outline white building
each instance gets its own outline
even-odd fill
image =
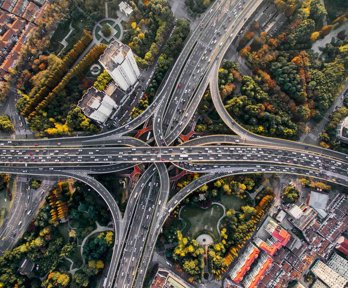
[[[342,288],[346,286],[347,282],[347,280],[320,260],[318,260],[314,265],[311,270],[315,275],[317,277],[328,286],[331,288]]]
[[[327,263],[328,266],[347,280],[348,280],[348,260],[347,260],[336,253],[333,253],[328,262]]]
[[[123,1],[119,4],[119,7],[120,11],[126,15],[128,18],[133,12],[133,10],[131,6],[127,3]]]
[[[93,87],[90,87],[78,103],[78,105],[86,116],[92,119],[101,124],[104,124],[111,115],[115,110],[117,106],[114,100],[109,96]]]
[[[116,83],[122,90],[127,91],[133,86],[137,83],[140,72],[131,49],[130,47],[118,41],[113,41],[100,57],[99,61],[101,64],[110,75]]]

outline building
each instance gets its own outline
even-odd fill
[[[321,218],[325,218],[327,216],[327,212],[325,211],[327,207],[329,199],[329,195],[328,194],[320,193],[315,191],[311,191],[310,196],[309,202],[309,206],[310,206],[316,210],[318,214]]]
[[[305,230],[311,223],[316,217],[317,215],[316,211],[312,208],[304,204],[300,205],[302,206],[293,205],[292,208],[287,211],[287,212],[291,217],[289,220],[294,226],[301,230]]]
[[[328,266],[347,280],[348,280],[348,260],[347,260],[336,253],[333,253],[327,263]]]
[[[347,239],[343,236],[342,236],[338,238],[336,244],[337,242],[336,249],[345,255],[348,256],[348,239]]]
[[[5,1],[0,1],[0,5],[3,11],[5,11],[28,21],[32,21],[35,17],[35,15],[39,12],[40,8],[43,5],[38,5],[32,1],[24,0],[15,0],[17,1],[9,0],[3,0]]]
[[[345,117],[339,124],[337,128],[337,137],[340,141],[344,143],[348,143],[348,132],[347,134],[348,128],[348,117]]]
[[[133,10],[131,6],[127,3],[123,1],[119,4],[119,8],[122,13],[126,16],[129,17],[133,12]]]
[[[245,278],[243,282],[244,286],[247,288],[257,288],[260,281],[262,280],[266,273],[268,269],[272,266],[273,260],[272,258],[267,255],[263,254],[262,254],[257,263],[248,274]]]
[[[177,275],[172,272],[162,268],[159,268],[150,286],[150,288],[191,288],[192,286],[190,285],[182,279]]]
[[[278,242],[282,245],[280,246],[286,246],[289,241],[291,237],[292,236],[275,221],[271,218],[270,217],[269,221],[266,226],[266,231],[272,236],[273,240],[273,242]]]
[[[250,268],[253,263],[258,257],[260,253],[260,251],[255,245],[251,244],[249,244],[245,251],[243,253],[239,258],[237,262],[232,269],[229,274],[232,280],[236,283],[240,283],[243,279],[245,275],[250,269]]]
[[[327,288],[328,286],[323,283],[323,282],[318,279],[317,278],[311,287],[312,288]]]
[[[327,265],[320,260],[319,260],[312,266],[311,270],[314,274],[317,277],[326,285],[331,288],[344,288],[348,281],[338,273],[332,269]]]
[[[284,210],[280,210],[276,217],[276,219],[278,222],[282,222],[286,216],[286,212]]]
[[[258,247],[269,255],[272,256],[280,249],[288,244],[290,240],[291,236],[288,232],[284,229],[275,221],[271,218],[270,217],[265,221],[269,220],[266,222],[265,229],[268,233],[270,237],[262,239],[261,239],[257,237],[254,241],[255,243]]]
[[[45,9],[45,0],[39,0],[35,1],[31,0],[0,0],[0,74],[0,79],[16,65],[22,48],[30,33],[34,26],[33,22],[34,22],[38,19]]]
[[[140,73],[140,72],[131,49],[130,47],[118,41],[113,41],[105,50],[103,54],[100,56],[99,61],[116,83],[122,90],[127,91],[131,88],[137,83]]]
[[[92,119],[101,124],[104,124],[110,117],[114,111],[117,107],[115,101],[109,96],[93,87],[90,87],[78,103],[78,105],[86,116]]]

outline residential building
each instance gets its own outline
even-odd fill
[[[327,216],[327,212],[324,210],[326,210],[329,198],[329,195],[325,193],[315,192],[317,191],[311,191],[310,196],[309,202],[309,206],[310,206],[315,209],[318,214],[321,218],[325,218]]]
[[[300,205],[302,206],[293,205],[292,208],[287,211],[287,212],[291,217],[289,220],[294,226],[301,230],[304,230],[315,219],[317,215],[316,211],[312,208],[304,204]]]
[[[122,90],[127,91],[131,88],[137,83],[140,73],[140,72],[131,49],[130,47],[118,41],[113,41],[99,58],[99,61],[116,83]]]
[[[342,236],[338,238],[336,244],[337,242],[336,249],[345,255],[348,256],[348,239],[343,236]]]
[[[262,254],[259,259],[257,263],[248,274],[243,281],[244,286],[247,288],[254,288],[258,287],[259,282],[263,279],[264,276],[267,271],[272,265],[273,259],[267,255],[266,254]]]
[[[250,243],[247,247],[243,254],[239,257],[237,262],[232,269],[229,274],[232,280],[236,283],[240,283],[243,279],[245,275],[250,269],[250,268],[253,263],[258,257],[260,253],[260,250],[254,245]]]
[[[348,117],[345,117],[339,124],[337,128],[337,137],[340,141],[344,143],[348,143]]]
[[[347,280],[348,280],[348,260],[347,260],[336,253],[333,253],[327,263],[328,266],[339,274],[344,278]]]
[[[314,274],[316,276],[324,283],[331,288],[344,288],[348,281],[338,273],[332,269],[330,267],[320,260],[319,260],[312,266],[311,270]]]
[[[190,285],[182,279],[177,275],[170,271],[163,268],[159,268],[150,286],[150,288],[191,288],[192,286]]]
[[[312,288],[328,288],[328,286],[323,283],[323,282],[318,279],[317,278],[311,287]]]
[[[104,124],[110,117],[117,107],[115,101],[109,96],[93,87],[90,87],[87,91],[83,96],[78,103],[78,105],[86,116],[92,119],[101,124]]]
[[[0,0],[0,74],[0,80],[12,68],[16,65],[22,47],[31,31],[34,26],[33,21],[38,18],[44,9],[46,0],[39,0],[35,1],[31,0]]]

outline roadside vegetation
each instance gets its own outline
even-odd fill
[[[191,13],[191,14],[195,15],[200,14],[206,11],[208,8],[215,0],[185,0],[185,3]]]
[[[225,124],[220,117],[215,108],[212,101],[209,86],[203,96],[199,106],[196,113],[198,115],[197,124],[195,128],[195,132],[199,133],[208,134],[234,134]]]
[[[171,9],[167,0],[154,0],[143,3],[140,0],[137,6],[133,1],[132,3],[135,10],[129,22],[125,26],[126,31],[124,37],[123,42],[129,45],[129,46],[136,55],[136,60],[141,68],[145,68],[154,63],[158,56],[169,35],[175,24],[173,15]]]
[[[176,59],[179,55],[184,46],[185,41],[190,31],[189,22],[183,19],[176,20],[175,27],[171,35],[162,49],[157,61],[157,65],[155,69],[154,75],[145,91],[143,98],[139,101],[139,105],[133,109],[131,113],[131,117],[134,118],[142,113],[148,106],[155,96],[166,74],[175,62]]]
[[[84,184],[68,182],[59,182],[50,192],[44,205],[40,210],[35,220],[30,225],[28,230],[13,249],[5,252],[0,258],[0,287],[68,287],[75,288],[95,286],[104,268],[104,263],[108,261],[113,243],[113,232],[108,228],[92,233],[96,228],[96,222],[103,227],[110,221],[110,217],[102,200],[96,198],[95,194]],[[19,269],[25,259],[33,264],[33,268],[21,274]],[[86,239],[83,248],[83,254],[80,253],[83,239]]]
[[[14,131],[14,126],[11,120],[8,115],[0,115],[0,131],[9,133]]]
[[[329,121],[326,126],[324,130],[320,135],[320,146],[324,147],[325,148],[333,149],[344,153],[348,153],[348,144],[340,142],[337,137],[338,129],[338,127],[343,120],[347,117],[348,117],[348,110],[347,101],[344,102],[345,105],[341,107],[334,111],[330,117]]]

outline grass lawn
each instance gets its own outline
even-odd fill
[[[218,221],[223,215],[223,209],[221,206],[214,204],[209,208],[203,209],[193,204],[188,204],[181,209],[180,217],[184,219],[185,223],[184,234],[187,234],[192,237],[195,238],[202,233],[207,232],[213,236],[215,240],[219,239],[219,234],[217,230],[217,225]]]
[[[233,209],[236,211],[239,211],[241,206],[246,205],[246,202],[243,200],[235,196],[231,196],[224,194],[222,194],[221,197],[221,204],[223,204],[226,208],[226,210]]]

